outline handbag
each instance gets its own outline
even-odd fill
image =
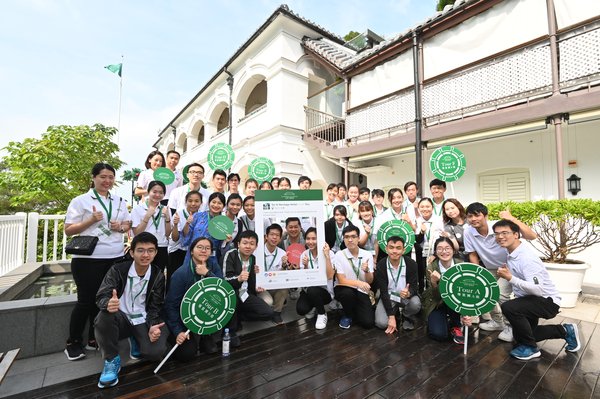
[[[98,240],[98,236],[75,236],[66,244],[65,249],[65,253],[73,255],[92,255],[97,244]]]

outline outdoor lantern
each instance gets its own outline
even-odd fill
[[[574,174],[573,174],[568,178],[566,179],[568,184],[568,191],[570,191],[573,195],[577,195],[578,192],[581,191],[581,178]]]

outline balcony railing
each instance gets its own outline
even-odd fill
[[[343,118],[340,118],[315,109],[304,106],[306,117],[306,126],[305,131],[312,136],[330,143],[335,146],[339,147],[343,145],[345,138],[345,122]]]

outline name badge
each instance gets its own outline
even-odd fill
[[[240,293],[240,298],[242,302],[244,302],[248,299],[249,295],[247,291],[245,290],[241,292]]]
[[[129,321],[130,319],[131,324],[135,326],[138,325],[145,323],[146,320],[145,319],[142,314],[135,314],[133,315],[128,315]]]
[[[401,298],[399,293],[397,292],[389,291],[390,300],[391,300],[394,302],[401,303]]]

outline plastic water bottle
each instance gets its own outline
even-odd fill
[[[230,341],[231,337],[230,336],[229,329],[225,327],[224,334],[222,340],[222,356],[227,358],[230,354]]]

